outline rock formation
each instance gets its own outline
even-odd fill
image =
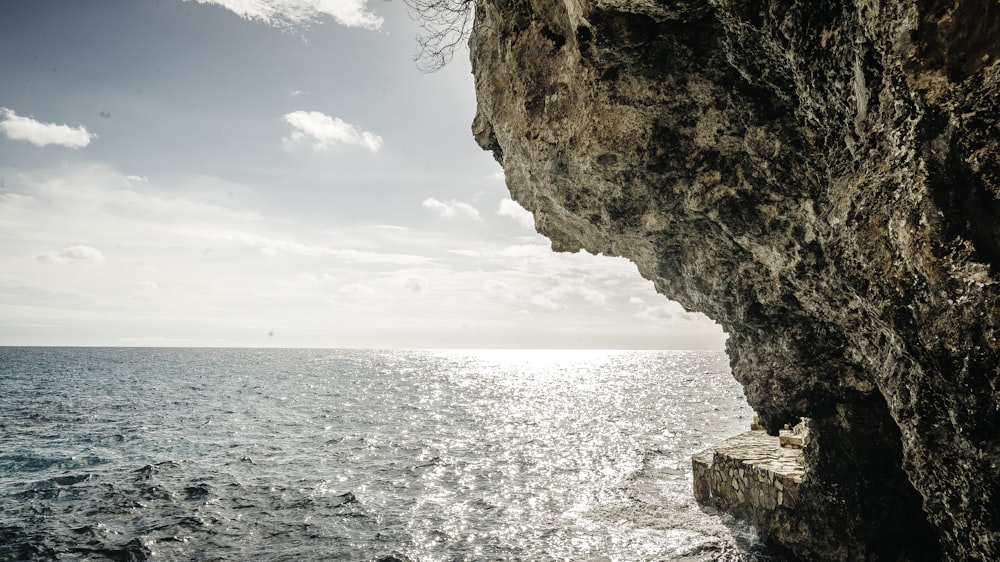
[[[806,560],[1000,560],[1000,299],[1000,4],[993,0],[747,0],[479,0],[470,44],[478,101],[473,134],[503,165],[512,196],[534,214],[536,226],[558,250],[625,256],[663,294],[718,321],[729,334],[728,350],[734,374],[768,429],[811,418],[799,504],[814,513],[785,541],[780,529],[764,534]]]

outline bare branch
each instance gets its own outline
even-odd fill
[[[417,52],[415,56],[415,62],[422,71],[431,72],[439,70],[451,61],[455,50],[468,39],[473,24],[475,0],[403,0],[410,12],[412,18],[420,24],[421,32],[417,37]]]

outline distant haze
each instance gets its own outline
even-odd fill
[[[475,145],[469,130],[476,108],[467,50],[437,74],[422,74],[413,62],[417,29],[401,2],[293,0],[92,0],[7,0],[0,23],[0,323],[0,345],[119,345],[437,348],[464,347],[721,348],[725,337],[716,324],[661,297],[625,259],[550,252],[547,240],[533,231],[531,216],[508,196],[499,165]]]

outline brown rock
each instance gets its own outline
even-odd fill
[[[990,1],[801,1],[494,0],[479,2],[471,45],[478,100],[474,137],[503,163],[511,195],[529,210],[555,249],[626,256],[661,293],[713,318],[727,331],[732,369],[765,427],[778,428],[803,416],[813,418],[804,458],[810,474],[797,501],[800,512],[814,514],[767,536],[778,543],[795,534],[798,555],[809,559],[1000,560],[1000,345],[998,341],[1000,269],[1000,4]]]

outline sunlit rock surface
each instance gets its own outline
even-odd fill
[[[1000,560],[1000,412],[998,269],[1000,265],[999,3],[991,1],[818,1],[482,0],[470,44],[478,98],[474,137],[502,162],[512,196],[535,214],[536,227],[559,249],[625,256],[664,294],[717,320],[727,331],[732,370],[767,427],[775,429],[806,415],[812,419],[803,490],[817,516],[804,523],[817,540],[787,543],[801,558],[841,560]],[[834,549],[827,542],[831,528],[839,535]],[[767,538],[782,543],[780,530]]]

